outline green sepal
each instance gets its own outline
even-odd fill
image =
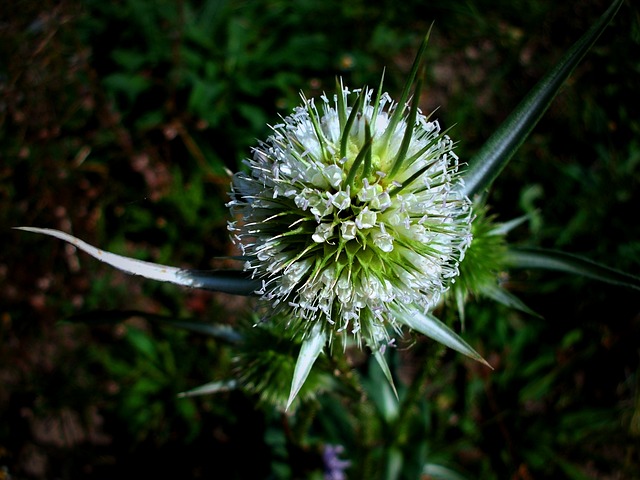
[[[491,185],[533,129],[547,109],[558,92],[561,86],[608,25],[615,15],[624,0],[615,0],[601,17],[569,50],[562,58],[558,64],[543,77],[472,158],[467,169],[463,174],[464,183],[463,192],[469,197],[482,192]]]
[[[505,260],[507,266],[513,268],[554,270],[585,277],[603,282],[640,290],[640,278],[597,263],[583,257],[559,251],[533,248],[517,248],[513,247],[508,250]]]
[[[289,409],[303,385],[309,374],[313,365],[321,352],[327,340],[327,336],[318,323],[312,330],[309,336],[303,341],[295,367],[289,396],[285,410]]]
[[[492,368],[474,349],[448,326],[434,316],[428,313],[424,313],[415,309],[410,310],[396,312],[399,320],[410,328],[429,337],[438,342],[481,363]]]

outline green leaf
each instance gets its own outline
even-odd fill
[[[563,83],[595,42],[615,15],[623,2],[622,0],[615,0],[594,26],[584,34],[569,50],[555,67],[546,74],[500,126],[470,161],[468,169],[464,173],[464,193],[470,197],[485,190],[497,177],[538,122],[549,106]]]
[[[432,463],[428,463],[423,466],[422,474],[428,478],[436,480],[467,480],[467,476],[466,478],[454,470],[444,466]]]
[[[640,290],[640,278],[608,267],[579,256],[563,252],[553,250],[530,248],[509,248],[505,260],[507,266],[514,268],[526,268],[554,270],[581,276],[612,284]]]
[[[385,473],[382,478],[389,480],[396,480],[400,478],[403,471],[404,461],[403,452],[397,447],[393,446],[386,451]]]
[[[389,371],[385,358],[381,355],[382,361],[385,361],[385,368],[376,369],[373,365],[374,360],[379,364],[379,360],[374,354],[369,360],[368,375],[362,378],[362,384],[365,389],[367,396],[375,406],[381,418],[385,421],[387,425],[393,425],[400,413],[400,405],[398,399],[398,394],[394,392],[393,384],[385,370]]]
[[[404,311],[396,311],[399,320],[412,329],[425,335],[437,341],[450,348],[492,368],[477,352],[449,327],[434,316],[428,313],[423,313],[415,309]]]
[[[99,260],[127,273],[159,281],[167,282],[189,287],[210,290],[239,295],[250,295],[258,289],[260,285],[259,280],[250,279],[243,271],[206,271],[188,270],[139,260],[115,254],[99,249],[71,235],[57,230],[41,228],[25,227],[16,227],[16,229],[55,237],[71,244]]]
[[[320,323],[313,328],[310,335],[302,344],[301,349],[295,367],[289,396],[285,410],[288,410],[303,385],[309,374],[313,365],[323,348],[327,340],[326,335],[321,329]]]
[[[464,333],[465,329],[466,317],[465,308],[466,296],[467,294],[465,289],[455,288],[453,291],[455,296],[455,300],[458,311],[461,324],[461,329]]]
[[[509,221],[497,224],[491,231],[490,229],[489,235],[505,235],[509,233],[509,232],[529,219],[530,215],[531,214],[527,214],[516,218]]]
[[[489,286],[484,286],[481,291],[482,294],[495,301],[510,308],[513,308],[536,317],[541,318],[541,316],[527,306],[517,297],[506,290],[496,285]]]
[[[379,365],[386,379],[391,387],[396,398],[397,401],[398,397],[398,394],[389,368],[383,353],[380,349],[373,351],[375,359]]]

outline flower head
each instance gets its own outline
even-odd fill
[[[262,282],[258,292],[271,309],[287,318],[287,327],[304,338],[320,331],[330,343],[339,338],[344,346],[349,336],[377,351],[389,341],[388,327],[398,330],[413,309],[426,313],[435,306],[458,273],[458,266],[471,239],[470,224],[471,213],[470,202],[459,187],[458,158],[452,151],[453,143],[436,122],[425,117],[416,106],[394,103],[386,92],[374,97],[371,89],[351,90],[340,84],[333,98],[323,95],[318,103],[303,97],[303,104],[273,129],[273,134],[253,151],[253,157],[246,161],[249,173],[237,173],[234,178],[230,206],[237,220],[229,224],[230,228],[246,259],[245,269]]]

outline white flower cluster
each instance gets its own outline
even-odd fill
[[[387,325],[398,329],[402,319],[394,313],[410,307],[426,311],[433,308],[458,272],[458,266],[470,241],[470,201],[459,191],[458,162],[451,139],[442,133],[437,122],[432,122],[419,112],[394,104],[386,93],[372,99],[372,90],[352,91],[342,87],[332,100],[323,95],[320,112],[312,100],[307,100],[280,124],[273,127],[274,134],[253,151],[253,158],[246,161],[250,172],[235,174],[229,206],[236,219],[228,227],[247,260],[244,268],[263,281],[258,293],[275,311],[286,315],[288,325],[305,334],[320,321],[330,340],[339,334],[345,343],[348,332],[374,349],[388,339]],[[351,107],[348,101],[355,96],[356,100]]]

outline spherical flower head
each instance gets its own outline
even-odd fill
[[[253,157],[245,161],[250,171],[234,175],[230,206],[236,220],[228,226],[246,259],[245,269],[262,282],[259,294],[273,312],[283,316],[294,335],[309,336],[317,325],[330,344],[339,337],[344,346],[349,338],[378,350],[389,341],[389,327],[398,331],[409,309],[427,312],[433,308],[458,274],[458,266],[471,240],[470,220],[471,214],[470,202],[461,192],[457,157],[452,151],[453,143],[435,121],[431,121],[418,110],[417,105],[397,105],[385,92],[374,97],[371,89],[351,91],[340,83],[333,99],[323,95],[318,103],[307,99],[279,124],[273,127],[273,134],[253,151]]]

